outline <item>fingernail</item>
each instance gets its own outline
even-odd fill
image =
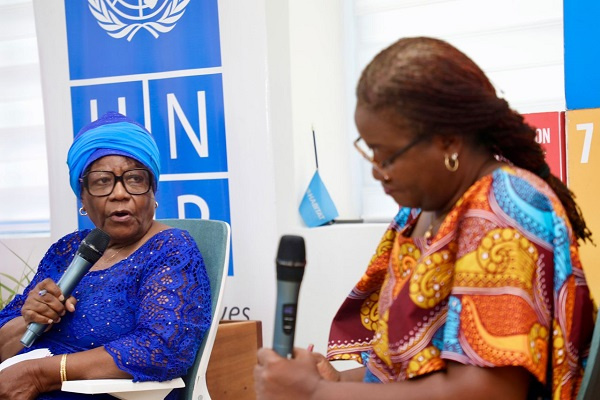
[[[55,322],[51,319],[49,319],[48,322],[48,324],[52,324]]]
[[[312,352],[314,348],[314,344],[309,344],[307,350],[310,352]]]
[[[60,295],[59,300],[60,302],[64,302],[65,299],[63,295]]]

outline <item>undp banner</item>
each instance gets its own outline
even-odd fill
[[[153,135],[161,152],[161,175],[157,195],[158,206],[156,218],[200,218],[230,221],[227,155],[217,0],[99,0],[65,1],[71,94],[71,104],[74,134],[83,126],[110,110],[118,111],[143,124]],[[91,222],[85,217],[79,217],[80,228],[91,227]]]
[[[217,0],[87,0],[71,1],[65,0],[67,26],[70,74],[71,79],[81,79],[183,70],[188,69],[216,67],[221,65]]]

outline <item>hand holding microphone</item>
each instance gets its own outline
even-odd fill
[[[48,325],[59,322],[60,318],[64,315],[65,311],[73,311],[76,300],[72,297],[65,299],[60,289],[54,281],[50,278],[46,278],[37,284],[29,293],[21,309],[21,314],[24,319],[26,324],[37,322]]]
[[[258,351],[257,358],[258,363],[254,370],[255,386],[258,398],[309,398],[313,393],[320,379],[335,382],[341,381],[341,375],[322,354],[312,353],[313,346],[309,345],[307,350],[298,349],[294,360],[294,338],[299,292],[306,262],[304,238],[298,236],[286,235],[281,238],[276,260],[277,276],[277,298],[273,344],[273,351],[264,347]],[[289,359],[283,361],[281,357]]]
[[[64,297],[63,301],[69,297],[76,286],[93,265],[101,258],[108,245],[110,238],[107,234],[100,229],[96,228],[85,237],[75,255],[71,263],[56,285]],[[35,322],[28,323],[27,330],[21,339],[21,343],[26,347],[30,347],[38,337],[40,337],[48,325]],[[49,291],[56,296],[58,294],[55,287],[49,283],[48,289],[44,288],[29,295],[44,297],[49,295]],[[48,304],[52,309],[52,298]]]
[[[286,235],[281,238],[276,260],[277,276],[277,299],[273,345],[273,350],[283,357],[291,358],[293,354],[295,328],[298,298],[300,286],[303,276],[306,262],[305,253],[305,245],[304,240],[301,236]]]

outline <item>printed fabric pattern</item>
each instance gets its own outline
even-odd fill
[[[409,238],[421,210],[402,208],[384,235],[364,275],[345,300],[333,321],[327,355],[330,360],[353,359],[366,365],[365,381],[386,383],[405,380],[445,369],[448,360],[481,367],[520,366],[528,370],[539,383],[530,394],[555,399],[575,399],[580,385],[593,331],[595,311],[580,263],[576,242],[563,207],[546,183],[528,171],[513,167],[503,167],[477,181],[460,199],[446,217],[436,235],[429,241],[423,238]]]
[[[127,258],[107,269],[88,272],[76,288],[73,295],[78,301],[75,312],[66,314],[61,320],[24,352],[39,348],[49,348],[53,354],[73,353],[103,346],[112,357],[119,368],[131,374],[134,381],[166,381],[184,375],[193,362],[197,351],[211,321],[210,285],[201,254],[189,232],[173,228],[157,233]],[[0,312],[0,327],[18,315],[29,291],[40,281],[48,277],[57,282],[71,262],[81,242],[90,230],[84,230],[67,235],[51,246],[41,262],[30,285]],[[87,399],[91,396],[52,391],[43,395],[37,399]],[[174,390],[167,399],[176,398],[177,394]]]

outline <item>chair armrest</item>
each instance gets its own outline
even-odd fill
[[[163,382],[134,382],[128,379],[109,379],[87,380],[80,380],[66,381],[62,383],[62,391],[87,394],[95,394],[106,393],[123,400],[163,400],[174,388],[181,388],[185,386],[184,382],[182,378],[177,378],[172,380]]]

